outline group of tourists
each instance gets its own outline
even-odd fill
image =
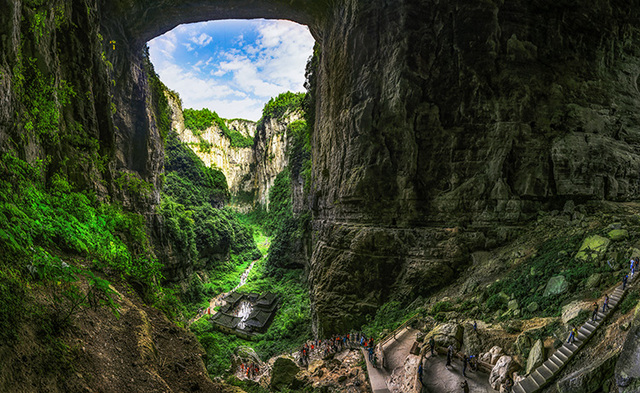
[[[592,305],[592,313],[591,320],[595,323],[598,319],[598,313],[600,308],[596,300]],[[577,339],[577,335],[578,331],[577,327],[573,326],[571,330],[568,338],[566,343],[574,343]],[[605,293],[601,312],[604,313],[610,309],[609,302],[609,296]],[[630,273],[633,277],[638,264],[637,258],[631,258],[630,263]],[[623,288],[621,289],[625,290],[629,278],[629,274],[625,274],[622,281]]]
[[[299,352],[300,365],[304,366],[309,364],[309,359],[312,354],[316,354],[321,357],[347,349],[353,349],[357,347],[362,347],[368,351],[369,360],[375,365],[377,358],[374,351],[375,346],[373,338],[367,338],[363,333],[357,332],[355,333],[349,333],[345,335],[335,335],[327,339],[321,340],[313,340],[304,343]]]
[[[479,356],[478,354],[474,355],[462,354],[462,361],[463,365],[462,370],[462,376],[467,379],[467,370],[474,371],[474,372],[478,370],[478,362]],[[456,352],[453,345],[449,345],[447,348],[446,368],[448,369],[452,366],[452,362]],[[432,336],[427,343],[431,356],[435,356],[436,350],[436,342]],[[467,393],[469,392],[469,385],[465,378],[461,383],[462,392]],[[423,369],[422,364],[419,364],[418,371],[419,380],[422,384]],[[477,324],[474,320],[473,327],[474,332],[477,332]]]
[[[248,379],[253,379],[260,374],[260,369],[259,365],[253,362],[249,363],[241,363],[240,366],[240,374]]]

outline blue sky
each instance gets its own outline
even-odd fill
[[[226,20],[182,25],[148,42],[151,60],[160,78],[169,88],[178,92],[182,99],[184,108],[209,108],[224,118],[240,118],[259,120],[264,105],[270,98],[286,91],[302,92],[306,62],[312,54],[314,41],[307,27],[289,21],[256,19],[258,20]]]

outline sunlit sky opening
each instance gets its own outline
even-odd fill
[[[285,91],[304,92],[305,66],[313,51],[314,40],[306,27],[287,20],[228,20],[182,25],[148,42],[151,60],[160,78],[167,87],[178,92],[182,99],[184,108],[209,108],[224,118],[241,118],[258,121],[264,104],[271,98]]]

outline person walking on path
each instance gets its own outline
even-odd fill
[[[568,338],[567,343],[574,343],[575,339],[575,334],[576,328],[574,327],[570,330],[570,334]]]
[[[597,321],[597,317],[598,309],[599,308],[597,302],[594,302],[593,307],[594,307],[593,309],[592,320],[593,322]]]
[[[432,336],[429,341],[430,351],[431,351],[431,355],[434,356],[435,342],[434,338]]]
[[[465,378],[466,378],[466,371],[468,363],[468,358],[466,354],[464,354],[463,357],[463,369],[462,373]]]
[[[605,311],[605,307],[608,311],[609,307],[608,302],[609,304],[609,299],[608,294],[605,294],[605,297],[602,309],[603,314]]]
[[[421,362],[418,368],[418,374],[420,383],[422,384],[422,380],[423,370],[422,362]]]
[[[468,384],[466,380],[462,380],[464,381],[461,383],[462,392],[465,393],[469,393],[469,388]]]
[[[623,282],[623,288],[621,289],[625,290],[628,278],[628,275],[625,275],[623,278],[622,284]]]
[[[576,338],[575,339],[575,335],[573,331],[576,329],[574,328],[572,328],[569,332],[569,338],[567,339],[567,343],[569,343],[573,344]]]
[[[451,365],[452,355],[453,353],[453,349],[452,345],[450,345],[447,350],[447,358],[446,367],[452,366]]]
[[[476,332],[477,332],[477,321],[474,320],[473,327],[473,331]]]

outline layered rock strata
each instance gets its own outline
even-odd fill
[[[220,169],[226,177],[230,193],[235,199],[236,208],[243,210],[251,209],[256,204],[268,209],[269,199],[269,191],[273,185],[276,177],[289,163],[289,150],[291,142],[287,132],[288,125],[303,118],[299,111],[289,111],[279,117],[267,119],[259,123],[240,119],[223,120],[228,128],[239,132],[245,136],[254,138],[254,144],[250,147],[235,147],[231,145],[231,141],[216,124],[201,132],[197,135],[185,127],[183,114],[180,102],[168,94],[167,96],[171,110],[172,122],[171,126],[177,133],[181,141],[187,144],[202,160],[206,166]]]

